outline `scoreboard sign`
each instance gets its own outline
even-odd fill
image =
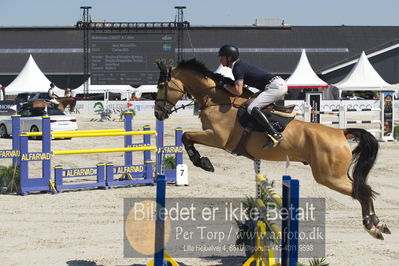
[[[168,65],[174,65],[176,56],[175,49],[177,45],[176,39],[174,33],[92,33],[90,36],[90,56],[91,78],[91,84],[98,85],[110,85],[121,84],[137,86],[144,85],[157,84],[159,72],[155,62],[162,61]]]

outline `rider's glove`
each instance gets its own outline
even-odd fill
[[[219,78],[221,79],[216,79],[215,82],[217,84],[215,84],[217,88],[223,88],[224,86],[223,78]]]

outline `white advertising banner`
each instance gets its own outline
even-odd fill
[[[380,100],[322,100],[321,105],[321,110],[339,109],[340,104],[344,105],[349,109],[355,109],[380,108]],[[76,113],[81,114],[100,114],[105,108],[104,101],[78,101],[76,107]],[[143,114],[153,114],[154,110],[154,101],[130,101],[129,104],[132,104],[134,109],[138,115]],[[116,114],[128,109],[128,102],[124,101],[108,101],[108,109],[110,109],[112,113]],[[296,106],[295,111],[299,112],[303,112],[304,108],[304,100],[285,100],[285,105],[295,104]],[[176,113],[177,115],[182,114],[182,115],[193,114],[194,110],[194,106],[192,105],[185,108],[186,109],[181,109]],[[191,100],[182,100],[177,103],[177,107],[191,103]],[[399,101],[395,102],[396,111],[399,111]]]
[[[124,111],[131,109],[135,111],[137,116],[144,115],[154,115],[154,101],[128,101],[130,102],[122,101],[108,101],[108,105],[105,105],[104,101],[77,101],[74,114],[78,114],[91,115],[100,114],[107,109],[113,114],[119,114]],[[194,105],[190,105],[184,108],[178,110],[175,115],[194,115]],[[175,107],[178,107],[192,103],[192,100],[182,100],[177,103]]]
[[[320,104],[320,110],[327,110],[338,109],[341,104],[346,106],[347,109],[365,109],[380,108],[380,100],[322,100]],[[284,103],[286,105],[296,104],[295,111],[301,113],[304,111],[304,107],[305,103],[303,100],[285,100]]]

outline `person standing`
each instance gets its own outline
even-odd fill
[[[72,92],[70,88],[68,88],[65,90],[64,97],[73,97],[73,96]]]

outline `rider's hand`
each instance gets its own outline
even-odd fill
[[[218,88],[224,88],[224,83],[222,77],[221,79],[215,80],[216,86]]]

